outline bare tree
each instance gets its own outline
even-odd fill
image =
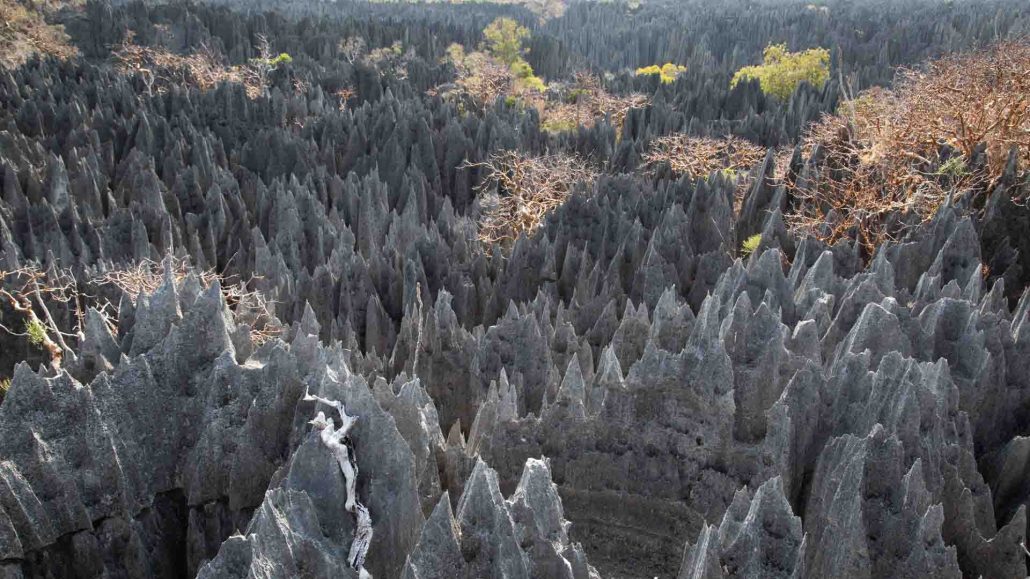
[[[831,242],[856,234],[871,254],[875,247],[901,233],[904,225],[892,217],[902,211],[928,220],[949,197],[966,192],[987,192],[1004,171],[1010,151],[1016,150],[1022,164],[1030,162],[1030,41],[1003,42],[985,49],[941,58],[918,70],[901,71],[893,90],[873,89],[848,100],[836,115],[828,115],[810,128],[801,145],[808,153],[820,146],[824,156],[817,173],[792,192],[803,201],[786,217],[789,226]],[[971,163],[982,146],[986,154],[985,163],[975,166]]]
[[[256,37],[256,47],[258,51],[258,57],[251,60],[251,65],[255,73],[263,95],[267,96],[268,92],[268,77],[273,67],[272,63],[274,58],[270,43],[266,35],[259,33]]]
[[[52,370],[59,370],[65,360],[73,360],[77,357],[65,338],[74,338],[77,342],[82,340],[83,313],[82,302],[76,281],[69,271],[53,267],[43,270],[35,266],[27,266],[11,271],[0,271],[0,295],[21,318],[23,329],[19,330],[8,325],[0,324],[0,329],[14,336],[25,337],[48,353]],[[49,309],[48,302],[66,304],[72,309],[76,321],[74,331],[69,331],[60,326]]]
[[[516,151],[503,151],[493,155],[483,163],[466,163],[466,167],[476,167],[485,170],[485,178],[477,189],[480,194],[487,198],[480,222],[479,237],[485,244],[513,242],[518,236],[533,231],[541,225],[547,214],[565,202],[577,183],[593,183],[599,173],[580,157],[566,154],[556,154],[532,157]]]
[[[370,515],[367,508],[358,501],[356,489],[358,470],[357,461],[348,435],[358,418],[348,415],[343,404],[338,401],[325,398],[305,392],[303,400],[318,402],[337,410],[340,416],[341,423],[338,430],[332,418],[327,418],[323,412],[319,411],[314,419],[308,422],[319,432],[320,439],[336,460],[344,476],[347,496],[345,506],[346,510],[354,514],[356,525],[353,541],[348,556],[348,561],[352,568],[359,571],[359,577],[370,577],[363,565],[373,534]]]
[[[256,278],[245,280],[217,273],[213,270],[195,271],[186,259],[169,256],[160,262],[144,259],[132,265],[110,270],[91,279],[90,284],[100,287],[107,285],[116,287],[131,300],[141,294],[148,294],[157,290],[163,282],[168,271],[177,284],[191,274],[197,275],[202,285],[209,286],[217,281],[221,288],[223,297],[238,322],[249,325],[251,342],[257,345],[264,343],[282,334],[284,329],[274,315],[274,303],[260,292],[248,289],[249,282]]]

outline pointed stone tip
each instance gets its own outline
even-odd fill
[[[456,447],[463,450],[466,446],[466,441],[461,428],[461,422],[459,417],[452,425],[448,433],[446,441],[447,445]]]

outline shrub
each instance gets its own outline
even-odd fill
[[[668,62],[660,66],[655,65],[639,68],[635,71],[636,76],[653,75],[658,75],[663,84],[669,84],[675,81],[679,75],[686,71],[686,66],[676,64]]]
[[[820,145],[826,158],[817,177],[795,195],[806,201],[785,216],[789,226],[831,243],[855,233],[870,253],[881,243],[902,233],[894,216],[903,211],[926,220],[953,194],[987,194],[1004,171],[1010,151],[1016,149],[1021,166],[1030,162],[1030,86],[1030,41],[1003,42],[985,49],[936,59],[920,69],[901,72],[893,90],[873,89],[841,104],[837,114],[826,116],[808,130],[801,146],[809,152]],[[986,163],[973,167],[970,163],[982,145],[986,151]]]
[[[607,116],[618,134],[629,110],[644,106],[648,101],[647,97],[638,93],[615,95],[606,91],[599,77],[588,73],[582,72],[576,74],[570,91],[562,98],[546,102],[541,112],[541,127],[547,132],[561,132],[573,130],[579,126],[590,127]]]
[[[960,178],[968,173],[968,170],[966,162],[964,158],[960,156],[955,156],[950,158],[940,166],[936,172],[937,175],[955,178]]]
[[[33,318],[27,321],[25,325],[25,332],[30,343],[34,346],[41,348],[44,346],[47,341],[47,333],[46,329],[38,319]]]
[[[571,193],[575,184],[593,182],[597,177],[596,171],[583,159],[574,155],[558,154],[533,157],[516,151],[504,151],[493,155],[485,162],[468,166],[482,168],[486,173],[484,179],[477,189],[484,201],[479,226],[479,238],[486,246],[496,243],[509,244],[522,235],[536,230],[552,210],[564,203]]]
[[[492,56],[508,66],[512,65],[522,58],[524,52],[522,41],[529,37],[529,30],[510,18],[502,17],[496,19],[484,29],[483,33],[487,43],[487,49]]]
[[[756,251],[760,245],[762,238],[761,234],[756,234],[747,238],[743,243],[741,247],[740,252],[743,257],[748,257]]]
[[[653,141],[643,157],[645,168],[654,172],[660,167],[666,167],[675,175],[684,175],[696,179],[705,178],[715,172],[729,180],[736,181],[734,204],[735,210],[739,210],[744,194],[752,183],[750,169],[764,158],[765,152],[763,148],[745,139],[733,136],[716,138],[704,137],[696,137],[681,133],[658,138]]]
[[[500,63],[485,52],[477,51],[467,53],[461,44],[453,44],[447,49],[448,59],[457,71],[455,82],[457,92],[444,94],[464,98],[477,107],[482,107],[492,103],[502,96],[514,98],[515,79],[509,67]]]
[[[524,60],[520,57],[513,63],[509,67],[518,84],[522,89],[542,92],[546,90],[546,86],[542,79],[535,75],[531,66]]]
[[[542,92],[547,89],[542,79],[536,76],[531,66],[522,56],[526,51],[521,42],[529,37],[529,30],[510,18],[501,17],[496,19],[484,29],[483,33],[486,40],[487,50],[491,57],[508,67],[514,77],[520,89],[525,90]]]
[[[255,58],[247,66],[227,65],[224,57],[204,45],[194,53],[180,55],[160,47],[142,46],[135,44],[131,32],[123,43],[111,55],[117,69],[126,74],[138,74],[145,82],[149,93],[161,93],[178,84],[190,84],[203,91],[212,89],[222,82],[242,84],[251,98],[259,96],[265,90],[263,74],[282,63],[292,61],[289,55],[284,53],[274,58]]]
[[[269,64],[273,67],[277,67],[284,64],[289,64],[293,62],[292,57],[287,53],[281,53],[274,58],[270,60]]]
[[[652,141],[650,148],[644,155],[645,164],[653,168],[660,164],[667,164],[675,174],[696,178],[707,177],[710,173],[718,171],[731,178],[736,176],[736,171],[749,169],[764,158],[764,149],[744,139],[732,136],[719,138],[695,137],[681,133],[658,138]]]
[[[787,100],[802,82],[807,82],[816,87],[821,88],[829,78],[829,69],[830,53],[824,48],[815,48],[796,53],[788,52],[785,44],[767,46],[763,53],[763,65],[744,67],[736,72],[731,82],[731,88],[745,80],[758,79],[763,92],[783,101]]]

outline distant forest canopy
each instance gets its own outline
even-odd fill
[[[203,45],[224,54],[229,64],[243,64],[256,57],[255,36],[262,33],[275,39],[275,49],[299,59],[293,68],[332,93],[345,86],[354,91],[352,104],[376,100],[390,82],[369,74],[342,56],[340,46],[357,38],[369,51],[396,45],[406,53],[405,85],[420,93],[453,80],[453,68],[442,64],[451,45],[458,44],[471,50],[483,43],[483,30],[499,17],[509,17],[528,29],[524,57],[536,76],[548,83],[570,80],[576,72],[588,71],[604,78],[606,89],[615,94],[641,92],[655,96],[647,113],[631,120],[627,129],[662,134],[682,129],[699,134],[729,132],[750,138],[761,145],[777,146],[798,140],[805,125],[836,106],[843,83],[852,94],[873,86],[889,86],[899,66],[913,66],[933,57],[1030,33],[1030,6],[1009,0],[990,0],[983,2],[895,1],[845,2],[703,2],[690,0],[682,2],[648,2],[636,7],[620,2],[574,2],[558,17],[543,20],[520,6],[489,4],[326,2],[222,2],[252,16],[231,15],[240,25],[225,29],[222,13],[186,3],[172,3],[158,7],[150,17],[163,21],[159,26],[137,20],[147,17],[139,6],[126,3],[101,30],[82,30],[82,21],[67,24],[71,32],[78,26],[87,57],[105,57],[131,27],[139,44],[172,42],[171,50],[190,53]],[[789,52],[823,48],[830,52],[830,78],[821,89],[804,84],[790,98],[771,99],[745,81],[730,89],[734,75],[743,68],[760,64],[766,47],[783,44]],[[635,70],[667,63],[683,68],[676,81],[662,83],[658,75],[634,75]],[[769,125],[762,120],[786,115],[792,118]]]
[[[511,5],[480,3],[450,4],[342,2],[267,2],[263,0],[245,4],[250,10],[275,10],[283,13],[333,15],[356,19],[385,18],[397,22],[436,22],[453,32],[475,37],[495,16],[513,16],[533,32],[529,62],[544,77],[555,77],[584,66],[613,72],[670,62],[713,73],[719,67],[729,77],[740,67],[760,62],[763,49],[771,44],[785,43],[791,51],[823,46],[834,51],[834,59],[867,83],[884,83],[891,79],[890,66],[915,63],[936,55],[994,39],[1028,34],[1025,4],[1007,0],[967,1],[915,0],[898,2],[882,0],[851,2],[841,0],[828,2],[729,0],[725,2],[690,0],[671,2],[646,2],[636,7],[622,2],[571,2],[562,16],[542,22],[527,10]]]

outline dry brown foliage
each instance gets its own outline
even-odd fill
[[[45,19],[45,11],[33,4],[11,0],[0,0],[0,67],[18,67],[35,54],[53,55],[59,58],[71,58],[79,53],[71,43],[62,25],[48,23]],[[60,3],[54,3],[48,10],[55,10],[61,7]]]
[[[168,258],[163,262],[144,260],[134,265],[108,271],[80,284],[70,270],[53,267],[45,269],[32,265],[9,271],[0,271],[0,297],[18,317],[20,324],[0,323],[0,330],[12,336],[23,337],[47,352],[53,369],[58,371],[66,359],[76,360],[74,348],[82,342],[85,313],[88,308],[94,308],[101,313],[113,333],[117,328],[116,307],[102,296],[105,285],[117,288],[134,300],[141,293],[153,293],[164,281],[166,268],[170,268],[171,277],[179,284],[193,271],[185,259]],[[236,323],[248,325],[252,343],[259,345],[280,335],[284,330],[274,315],[273,304],[259,292],[247,289],[247,284],[209,271],[197,273],[201,283],[208,286],[218,280],[223,295]]]
[[[827,116],[810,129],[802,144],[808,155],[819,145],[826,160],[818,165],[821,173],[795,193],[802,201],[787,219],[792,227],[832,242],[857,231],[861,242],[870,250],[900,233],[895,216],[907,212],[927,220],[950,195],[973,191],[987,191],[1003,171],[1011,148],[1016,148],[1024,167],[1030,160],[1030,41],[1000,43],[986,49],[940,58],[920,69],[901,71],[894,90],[874,89],[841,104],[839,114]],[[986,146],[986,164],[975,170],[968,168],[980,145]]]
[[[561,130],[582,126],[589,128],[608,114],[615,128],[620,128],[631,109],[645,107],[650,99],[642,93],[632,93],[625,95],[614,95],[606,91],[597,75],[581,72],[574,75],[574,80],[569,89],[570,100],[566,101],[545,103],[541,112],[542,125],[545,129],[552,127]]]
[[[708,137],[695,137],[685,134],[675,134],[655,139],[643,157],[645,169],[652,171],[656,170],[661,166],[666,166],[676,175],[684,175],[695,179],[707,177],[714,172],[720,172],[725,176],[735,180],[734,210],[739,211],[745,194],[753,182],[752,168],[765,157],[764,149],[743,138],[732,136],[714,138]]]
[[[683,133],[674,135],[669,135],[655,139],[644,156],[644,166],[653,171],[663,164],[679,175],[686,175],[693,178],[706,177],[717,171],[736,179],[736,199],[738,203],[750,184],[751,180],[750,170],[765,157],[765,149],[748,140],[733,136],[713,138],[709,137],[692,137]]]
[[[431,90],[431,94],[439,93],[464,98],[479,108],[492,104],[497,98],[514,94],[516,86],[515,78],[509,67],[497,61],[484,52],[476,51],[466,54],[462,51],[450,55],[457,72],[453,90],[445,90],[441,87]]]
[[[163,283],[168,268],[177,285],[194,272],[203,286],[209,286],[217,281],[227,305],[233,313],[237,323],[249,324],[252,344],[261,344],[283,333],[283,328],[274,316],[274,304],[258,291],[249,290],[245,282],[227,277],[210,270],[196,272],[186,259],[170,257],[161,262],[143,260],[132,266],[111,270],[90,280],[97,286],[111,285],[121,290],[132,300],[142,293],[146,295],[157,290]]]
[[[740,171],[749,169],[764,158],[765,153],[764,149],[744,139],[733,136],[715,138],[690,136],[685,134],[675,134],[655,139],[652,143],[649,150],[644,156],[645,165],[654,169],[661,164],[666,164],[676,175],[684,175],[696,178],[705,177],[715,171]]]
[[[244,86],[249,97],[256,98],[264,92],[265,86],[260,72],[251,66],[231,65],[226,64],[221,56],[205,46],[196,52],[185,55],[176,54],[165,49],[134,44],[131,32],[121,46],[113,52],[113,58],[119,70],[127,74],[140,74],[150,93],[161,93],[173,85],[182,84],[193,85],[203,91],[209,90],[224,82],[236,83]]]
[[[493,155],[485,162],[467,165],[483,168],[486,174],[477,191],[486,199],[479,226],[479,239],[487,245],[495,243],[508,244],[521,235],[534,231],[542,224],[547,214],[567,200],[576,183],[590,183],[596,180],[598,173],[584,160],[574,155],[558,154],[539,156],[529,156],[516,151],[503,151]]]
[[[356,95],[356,91],[350,87],[342,87],[333,93],[339,101],[338,107],[341,112],[347,108],[347,102]]]

